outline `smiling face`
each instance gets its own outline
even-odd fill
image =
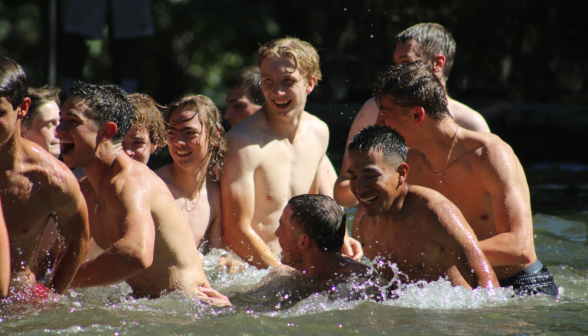
[[[316,82],[314,77],[307,79],[302,76],[300,71],[300,67],[294,71],[295,65],[294,61],[290,58],[286,57],[267,57],[262,61],[261,66],[262,89],[266,100],[266,108],[269,112],[274,114],[281,118],[291,118],[303,112],[306,102],[307,95],[312,91]]]
[[[133,125],[130,132],[126,134],[124,138],[122,143],[123,149],[128,156],[137,161],[146,164],[148,163],[150,156],[157,148],[150,140],[147,130],[143,129],[138,129],[136,125]]]
[[[167,141],[170,153],[173,159],[175,164],[185,167],[203,164],[206,158],[208,149],[208,137],[204,128],[197,114],[189,107],[179,107],[172,112],[169,119],[170,123],[167,128]]]
[[[61,118],[57,131],[57,136],[60,140],[62,157],[65,164],[70,168],[79,167],[84,167],[93,158],[97,145],[97,139],[99,128],[98,124],[87,116],[85,111],[87,107],[82,99],[70,96],[64,103],[60,114]]]
[[[362,153],[356,150],[349,151],[349,167],[348,172],[350,176],[350,188],[355,197],[361,202],[368,215],[373,217],[379,215],[389,209],[399,195],[399,174],[395,169],[391,169],[389,165],[384,158],[382,151],[378,151],[372,150],[367,153]]]
[[[284,209],[279,221],[279,226],[274,235],[277,237],[282,250],[281,255],[282,253],[281,263],[292,267],[302,258],[298,244],[298,240],[301,234],[301,230],[296,222],[291,219],[293,212],[288,204]]]
[[[21,124],[21,132],[23,137],[37,144],[54,156],[58,158],[61,152],[59,139],[56,136],[56,129],[59,124],[60,112],[58,105],[52,101],[38,107],[34,119],[30,121],[30,127],[27,127],[26,123]]]
[[[226,111],[223,117],[227,120],[230,126],[233,127],[240,123],[249,117],[262,107],[261,106],[253,103],[253,99],[247,94],[247,87],[239,87],[235,88],[229,89],[226,99],[228,106]]]

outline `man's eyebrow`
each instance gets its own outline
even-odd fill
[[[232,103],[238,100],[240,98],[234,98],[232,99],[228,100],[230,99],[225,100],[229,103]]]
[[[168,126],[167,129],[170,130],[170,129],[173,130],[178,131],[193,130],[197,130],[197,128],[188,126],[189,127],[184,127],[180,129],[177,129],[173,126]]]

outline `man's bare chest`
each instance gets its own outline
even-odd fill
[[[9,179],[2,179],[0,182],[0,196],[2,200],[2,206],[5,219],[8,230],[11,237],[18,236],[25,236],[42,232],[49,218],[56,211],[52,207],[47,197],[43,192],[41,183],[30,179],[24,176],[14,176]]]

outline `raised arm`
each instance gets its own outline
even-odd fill
[[[438,227],[431,231],[433,240],[437,241],[443,248],[447,255],[448,261],[448,268],[446,272],[450,280],[454,286],[460,285],[470,289],[469,283],[474,275],[477,287],[490,288],[499,286],[497,278],[490,264],[479,247],[477,239],[471,228],[458,208],[448,201],[444,201],[435,206],[437,211],[431,217],[431,221],[437,220],[441,222],[442,226]],[[443,227],[443,231],[439,230]]]
[[[349,188],[349,176],[346,170],[349,168],[348,155],[347,149],[345,151],[343,161],[338,177],[335,183],[334,192],[334,197],[338,204],[346,208],[350,209],[356,206],[358,202],[354,195],[352,193]],[[346,147],[350,140],[362,129],[368,126],[376,123],[378,108],[374,98],[371,98],[365,103],[356,116],[351,127],[347,138]]]
[[[2,210],[2,205],[0,199],[0,299],[4,298],[8,295],[11,276],[11,265],[10,252],[9,239],[7,230]]]
[[[326,154],[321,161],[319,168],[320,170],[320,184],[319,188],[318,193],[332,197],[334,192],[334,185],[337,179],[337,175],[333,165]]]
[[[529,264],[535,261],[536,257],[533,241],[533,225],[527,181],[523,170],[511,148],[503,142],[488,148],[484,154],[486,162],[483,168],[485,173],[484,185],[490,195],[497,234],[490,238],[480,241],[480,247],[490,262],[494,266],[521,264]]]
[[[120,283],[151,266],[153,262],[155,242],[155,225],[151,213],[151,202],[147,192],[125,187],[121,196],[114,191],[109,189],[109,195],[105,195],[104,199],[109,199],[106,209],[112,213],[116,220],[116,228],[122,237],[94,259],[82,264],[73,282],[71,287],[90,287]]]
[[[229,149],[221,178],[222,212],[223,232],[225,243],[231,248],[244,260],[255,266],[266,268],[271,265],[276,266],[280,264],[279,260],[274,256],[271,250],[251,226],[254,214],[255,206],[254,173],[259,161],[256,145],[245,146],[238,144],[238,139],[233,139],[230,133],[227,138]]]

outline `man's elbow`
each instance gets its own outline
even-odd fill
[[[127,262],[129,269],[136,271],[141,271],[146,269],[152,266],[154,257],[152,252],[136,250],[127,257]]]

